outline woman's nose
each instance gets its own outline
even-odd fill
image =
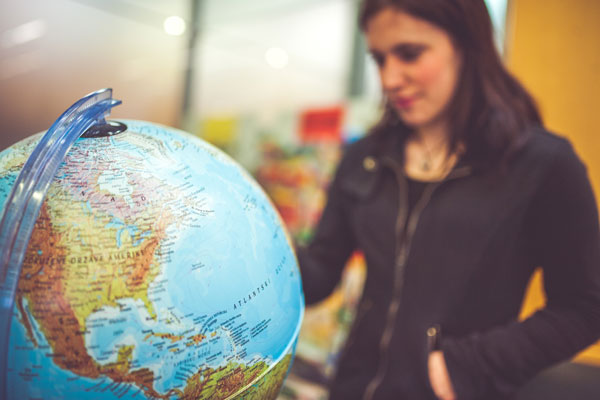
[[[394,57],[387,57],[384,64],[379,69],[381,84],[384,91],[393,91],[401,88],[407,83],[407,71],[405,65]]]

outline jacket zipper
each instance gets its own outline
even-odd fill
[[[428,353],[441,349],[441,341],[442,333],[440,325],[437,324],[430,327],[426,332],[427,336],[427,347]]]
[[[391,301],[387,311],[385,327],[381,337],[379,345],[380,356],[376,373],[367,386],[363,395],[363,400],[372,400],[385,375],[389,360],[389,348],[400,303],[400,297],[404,284],[404,274],[406,262],[408,257],[413,236],[416,230],[421,213],[429,202],[434,191],[440,184],[448,180],[468,175],[470,171],[469,167],[458,168],[450,173],[444,180],[429,184],[425,189],[410,215],[408,215],[408,194],[406,180],[404,174],[396,162],[391,159],[385,159],[386,163],[394,171],[399,186],[402,192],[395,229],[397,247],[394,274],[394,284]],[[404,233],[401,231],[407,223]]]

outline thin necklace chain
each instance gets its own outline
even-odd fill
[[[423,149],[423,159],[421,160],[420,167],[423,172],[430,172],[433,167],[433,152],[438,150],[442,148],[446,142],[445,140],[440,140],[434,148],[430,149],[426,142],[422,139],[414,142]],[[441,166],[445,169],[445,165],[451,157],[450,155],[446,155],[443,162]]]

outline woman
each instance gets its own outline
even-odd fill
[[[328,201],[312,243],[298,252],[308,304],[326,298],[338,281],[346,259],[357,248],[365,254],[368,274],[357,316],[330,389],[330,399],[506,399],[541,369],[570,357],[600,337],[600,238],[596,205],[584,167],[567,141],[544,130],[535,104],[518,82],[505,70],[494,47],[491,23],[483,0],[365,0],[361,14],[361,25],[378,68],[386,103],[385,113],[373,132],[346,150],[329,190]],[[546,307],[525,321],[516,321],[528,279],[536,266],[543,266],[548,301]]]

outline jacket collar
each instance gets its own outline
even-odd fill
[[[403,150],[403,141],[400,135],[395,132],[381,132],[379,137],[366,138],[364,150],[362,154],[362,159],[357,160],[351,168],[351,171],[342,178],[340,184],[342,189],[355,196],[363,199],[368,197],[375,192],[383,174],[384,170],[389,169],[401,179],[405,179],[404,169],[402,168]],[[472,170],[472,166],[465,160],[461,158],[448,175],[443,180],[431,182],[438,184],[442,182],[467,176],[471,174]]]
[[[381,137],[373,138],[372,144],[368,150],[368,154],[363,161],[363,168],[376,172],[386,165],[392,168],[396,173],[400,173],[405,176],[404,171],[402,167],[404,154],[403,150],[404,142],[402,135],[388,130],[380,133]],[[473,168],[466,158],[461,157],[451,171],[442,181],[458,178],[471,175]]]

